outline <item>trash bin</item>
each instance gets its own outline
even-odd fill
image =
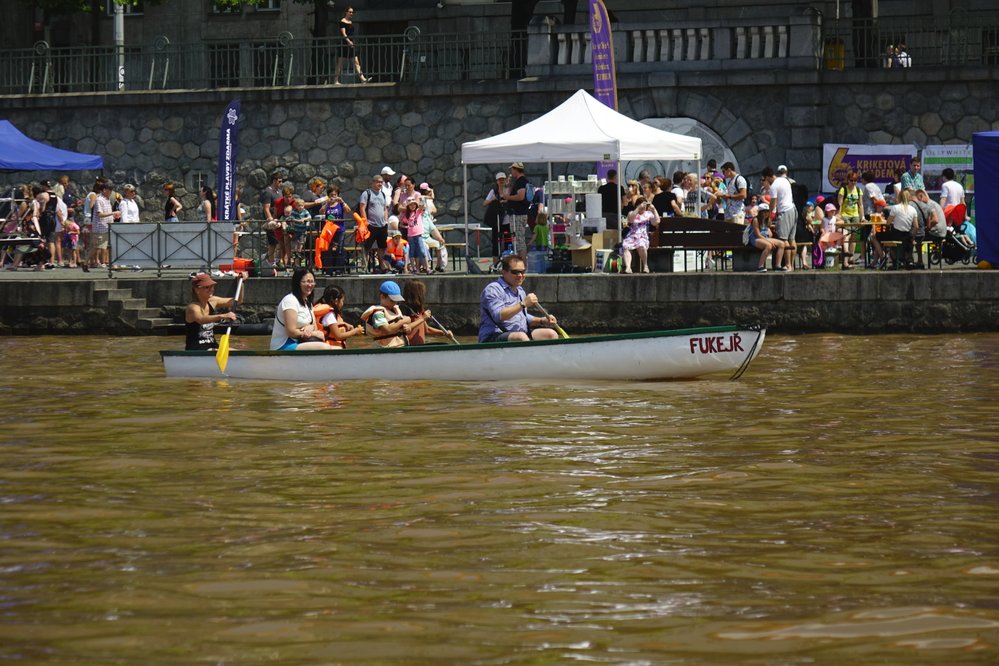
[[[842,71],[845,66],[845,47],[843,41],[838,38],[830,38],[825,41],[824,50],[825,68],[828,70]]]

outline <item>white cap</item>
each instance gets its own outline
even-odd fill
[[[782,164],[777,167],[777,173],[786,173],[788,172],[788,168],[787,166]]]
[[[390,176],[395,175],[396,172],[389,166],[388,167],[387,165],[382,168],[381,173],[383,175],[388,175]]]
[[[507,177],[506,173],[502,171],[498,172],[496,172],[495,177],[496,180]]]

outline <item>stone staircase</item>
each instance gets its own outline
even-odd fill
[[[174,322],[170,318],[162,317],[160,308],[148,308],[145,299],[135,297],[131,289],[118,287],[117,280],[96,280],[93,286],[93,302],[95,307],[105,309],[109,319],[116,319],[122,323],[123,327],[145,334],[151,335],[166,334]]]

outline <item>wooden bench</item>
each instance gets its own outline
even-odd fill
[[[731,251],[733,255],[733,271],[755,271],[759,262],[760,250],[745,246],[742,240],[745,226],[720,220],[682,217],[664,218],[654,233],[654,238],[649,251],[649,259],[650,269],[660,272],[673,272],[673,251]]]

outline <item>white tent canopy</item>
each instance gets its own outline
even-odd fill
[[[462,144],[461,154],[464,171],[464,208],[466,249],[469,230],[468,164],[498,164],[547,162],[549,180],[553,162],[668,160],[695,161],[699,173],[702,150],[702,139],[663,131],[641,123],[615,111],[580,89],[560,105],[542,116],[516,129],[488,138]]]
[[[674,160],[697,161],[701,159],[702,139],[662,131],[627,117],[611,109],[581,89],[560,105],[544,115],[520,127],[496,136],[462,144],[462,160],[464,164],[592,161],[609,160]]]

